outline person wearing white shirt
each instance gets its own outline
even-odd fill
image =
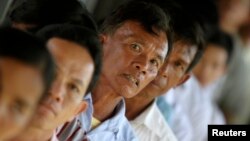
[[[224,33],[219,30],[215,30],[209,39],[207,45],[205,52],[201,60],[194,69],[193,72],[194,73],[188,81],[174,90],[174,95],[171,95],[175,98],[171,98],[175,111],[177,111],[177,108],[181,108],[182,112],[181,114],[187,116],[190,123],[191,123],[193,132],[193,141],[202,141],[207,140],[207,124],[225,124],[225,120],[223,114],[219,109],[212,99],[213,96],[220,85],[222,77],[226,72],[227,64],[229,63],[232,50],[232,44],[231,37]],[[179,131],[175,129],[174,131],[181,132],[179,128]],[[176,128],[174,125],[172,128]],[[171,122],[176,122],[175,120]]]
[[[199,59],[202,52],[204,48],[203,47],[202,30],[199,25],[193,20],[189,20],[187,17],[185,25],[181,24],[175,24],[175,28],[179,28],[175,33],[175,37],[172,50],[165,62],[163,66],[160,70],[155,80],[154,80],[142,90],[139,94],[132,98],[126,99],[126,115],[135,131],[137,136],[140,141],[176,141],[177,139],[173,133],[155,101],[157,97],[163,94],[171,88],[183,83],[189,78],[189,72]],[[176,23],[181,23],[183,13],[182,12],[176,20]],[[194,36],[186,37],[185,33],[189,33]]]

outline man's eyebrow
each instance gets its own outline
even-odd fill
[[[126,34],[125,36],[127,39],[128,40],[132,40],[132,39],[137,43],[143,46],[145,46],[146,42],[145,44],[145,40],[144,42],[143,39],[142,39],[135,34],[133,33],[128,33],[130,34]]]
[[[84,85],[83,81],[79,79],[75,78],[73,78],[72,81],[76,83],[78,84],[76,85],[83,86]]]
[[[161,61],[162,64],[164,61],[164,57],[163,56],[158,54],[156,57],[157,58]]]
[[[176,60],[182,64],[187,65],[188,65],[188,62],[184,59],[186,58],[183,58]]]

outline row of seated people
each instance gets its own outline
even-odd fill
[[[11,10],[9,17],[11,22],[10,27],[1,27],[0,32],[0,114],[0,141],[11,141],[105,141],[200,141],[207,140],[207,124],[226,124],[224,116],[213,100],[214,95],[223,82],[230,62],[233,50],[233,42],[231,36],[224,32],[218,27],[213,25],[208,29],[203,20],[192,13],[187,6],[177,2],[169,1],[164,3],[145,0],[135,1],[129,1],[121,5],[106,18],[98,30],[96,24],[88,12],[78,0],[27,0]]]

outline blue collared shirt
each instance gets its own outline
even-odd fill
[[[91,97],[88,97],[89,106],[86,112],[81,114],[77,116],[74,120],[63,127],[63,131],[59,132],[58,137],[59,135],[60,140],[80,141],[84,139],[86,139],[89,141],[137,141],[137,138],[136,138],[133,130],[126,117],[125,116],[125,101],[123,100],[117,105],[114,112],[114,116],[101,123],[100,125],[95,128],[91,130],[91,123],[93,112],[93,108],[92,101]],[[68,132],[63,132],[66,131]]]

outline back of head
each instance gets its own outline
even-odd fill
[[[35,28],[29,30],[35,31],[43,27],[44,26],[51,24],[56,24],[69,23],[73,24],[82,25],[92,29],[93,30],[97,30],[97,27],[94,21],[87,10],[86,7],[82,6],[77,0],[27,0],[15,8],[10,14],[10,18],[12,22],[19,23],[27,24],[31,25],[35,25]]]
[[[92,80],[87,91],[88,93],[94,87],[97,80],[100,74],[101,68],[101,57],[102,55],[101,44],[98,37],[97,33],[87,28],[74,25],[66,24],[55,24],[57,25],[52,25],[45,27],[39,31],[38,30],[37,36],[44,40],[45,42],[54,37],[60,38],[66,40],[71,41],[78,44],[82,47],[87,49],[89,52],[95,64],[95,70],[93,75]]]
[[[46,87],[45,91],[48,89],[53,79],[54,73],[54,64],[51,57],[49,53],[42,42],[36,38],[29,34],[23,32],[16,29],[10,28],[1,28],[0,31],[0,47],[1,45],[0,52],[0,57],[8,57],[12,58],[36,68],[41,71],[41,75],[43,75],[43,78],[45,89]]]
[[[233,41],[232,37],[228,34],[224,32],[219,29],[215,30],[214,31],[208,39],[207,44],[213,44],[218,46],[215,46],[223,49],[227,52],[228,57],[227,58],[227,65],[230,62],[233,51]]]

